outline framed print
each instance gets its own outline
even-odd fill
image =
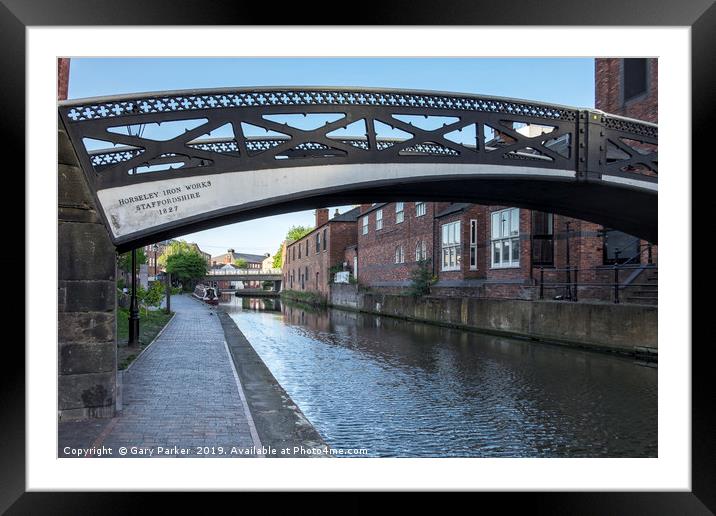
[[[26,169],[26,350],[8,370],[4,395],[3,508],[10,513],[122,510],[138,507],[134,498],[101,491],[515,491],[550,513],[711,513],[716,510],[709,346],[691,335],[691,162],[706,154],[715,9],[708,0],[688,4],[636,2],[627,13],[619,3],[506,6],[488,11],[482,3],[413,6],[410,13],[392,6],[323,24],[278,16],[268,27],[256,6],[173,4],[171,11],[154,6],[4,1],[1,15],[8,164]],[[230,235],[214,229],[231,224],[241,229]],[[658,122],[665,148],[658,159]],[[666,169],[658,189],[658,162]]]

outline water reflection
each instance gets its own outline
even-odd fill
[[[289,304],[260,305],[271,300],[257,299],[260,304],[234,298],[224,305],[281,384],[331,446],[339,448],[366,447],[372,456],[459,456],[638,457],[657,456],[657,370],[641,366],[628,359],[536,343],[460,331],[384,317]]]

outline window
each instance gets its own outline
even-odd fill
[[[492,213],[491,218],[492,268],[514,267],[519,267],[519,209],[514,208],[497,211]]]
[[[460,268],[461,255],[460,248],[460,220],[442,225],[442,271],[459,270]]]
[[[319,253],[321,249],[321,236],[320,232],[316,234],[316,253]]]
[[[396,215],[396,224],[402,223],[404,220],[404,203],[402,202],[398,202],[395,207]]]
[[[603,261],[605,265],[611,265],[628,262],[635,263],[640,263],[639,254],[639,246],[640,242],[638,238],[619,231],[606,229],[603,234]]]
[[[376,230],[378,230],[382,229],[383,225],[383,211],[384,210],[380,209],[376,211]]]
[[[362,220],[362,234],[367,236],[368,232],[369,216],[365,216]]]
[[[301,252],[302,246],[301,248],[300,244],[296,247],[298,247],[298,258],[301,259]]]
[[[426,260],[427,259],[427,255],[426,242],[424,241],[418,241],[416,245],[415,253],[415,257],[416,261]]]
[[[532,264],[538,266],[554,266],[553,221],[553,214],[535,211],[532,211]]]
[[[477,270],[477,219],[471,219],[470,222],[470,235],[469,233],[470,247],[469,264],[470,270]]]
[[[309,255],[309,240],[307,237],[305,244],[306,249],[305,252],[306,257],[310,256]]]
[[[404,263],[404,249],[402,245],[400,245],[395,248],[395,262],[396,264],[400,263]]]
[[[327,232],[327,228],[324,228],[323,233],[323,249],[324,251],[327,250],[327,240],[328,236]]]
[[[647,92],[647,60],[642,58],[630,58],[628,59],[623,59],[622,65],[623,101],[626,102]]]
[[[416,202],[415,205],[416,213],[416,217],[422,216],[426,214],[426,203],[424,202]]]

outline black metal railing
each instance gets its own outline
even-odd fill
[[[658,284],[631,281],[639,274],[633,274],[622,280],[621,273],[631,271],[635,273],[641,273],[647,270],[656,272],[659,268],[650,261],[646,264],[626,264],[617,262],[612,265],[593,267],[586,267],[570,266],[562,268],[546,267],[542,266],[538,267],[539,273],[538,286],[538,299],[545,300],[545,289],[558,290],[563,290],[563,294],[556,294],[552,299],[579,302],[580,290],[601,289],[606,293],[610,291],[610,300],[617,305],[622,302],[621,292],[627,288],[658,288]],[[584,281],[584,273],[594,273],[593,276],[603,276],[605,280],[601,281]],[[561,273],[565,273],[566,281],[555,280]],[[644,245],[644,249],[649,253],[651,261],[651,246]],[[554,276],[554,280],[545,277],[545,273]],[[610,281],[606,281],[607,277],[611,277]]]

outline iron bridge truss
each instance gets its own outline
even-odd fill
[[[658,177],[658,127],[654,124],[592,110],[511,99],[439,92],[311,87],[179,91],[76,100],[59,103],[59,115],[94,193],[103,189],[176,178],[252,170],[355,163],[449,163],[503,165],[575,171],[574,181],[650,190],[656,196]],[[168,139],[145,137],[140,128],[190,122],[195,125]],[[281,120],[281,118],[326,116],[330,121],[308,128]],[[221,138],[210,135],[217,130],[225,131]],[[435,119],[444,121],[440,124],[428,124]]]

